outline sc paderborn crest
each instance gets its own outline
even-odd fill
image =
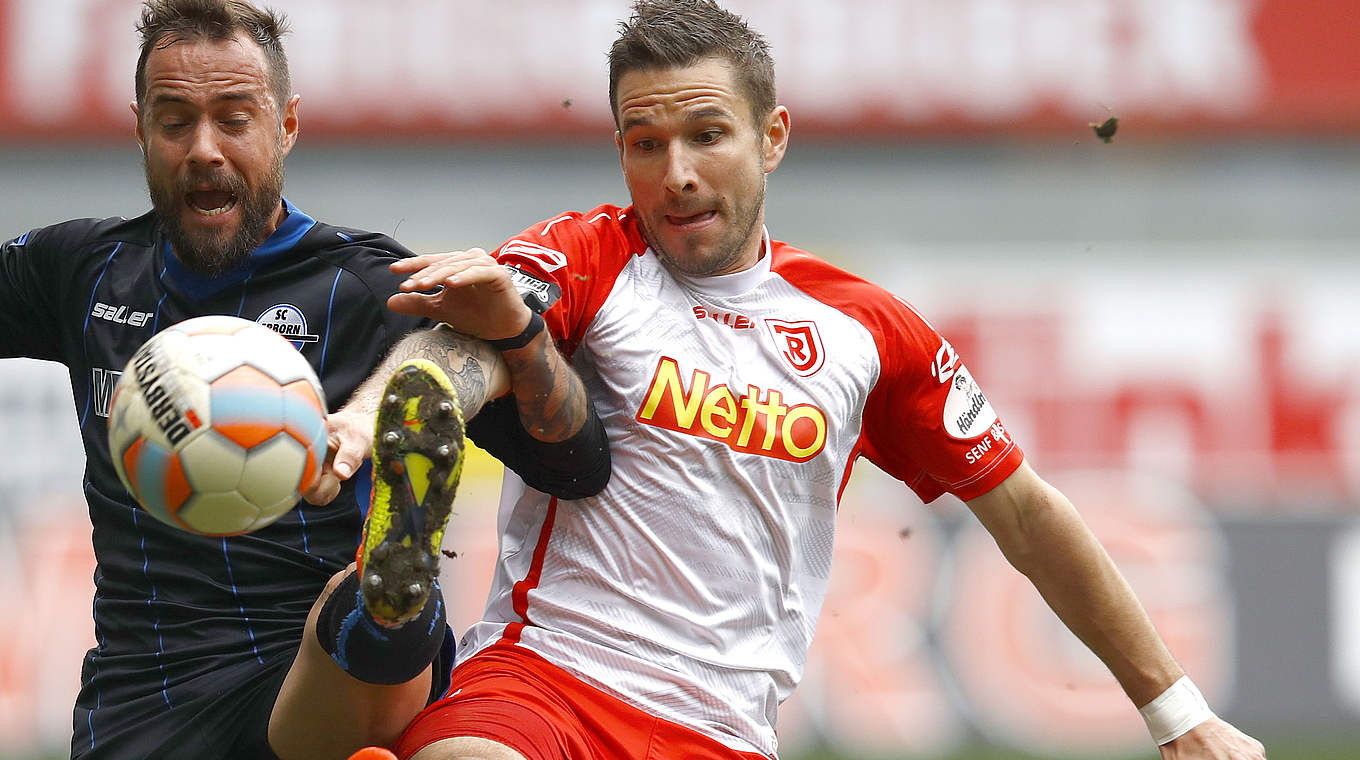
[[[814,321],[787,321],[767,318],[764,321],[776,345],[785,359],[797,374],[806,377],[815,374],[824,365],[825,355],[823,343],[816,325]]]
[[[309,332],[306,316],[299,307],[291,304],[276,304],[263,311],[255,321],[274,330],[292,343],[296,349],[301,350],[306,343],[314,343],[320,341],[320,336]]]

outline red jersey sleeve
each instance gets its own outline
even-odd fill
[[[866,403],[862,436],[863,453],[872,462],[907,483],[927,503],[948,491],[964,501],[984,494],[1010,475],[1023,462],[1023,452],[1010,436],[980,386],[951,344],[905,302],[888,295],[881,314],[882,328],[874,331],[883,370]]]
[[[647,249],[632,217],[632,209],[606,205],[584,212],[569,212],[539,223],[506,241],[494,254],[498,261],[514,270],[512,275],[517,287],[531,307],[543,314],[547,326],[565,355],[570,356],[579,344],[610,292],[619,273],[631,258]]]
[[[880,374],[865,403],[858,452],[911,487],[926,503],[949,491],[964,501],[986,493],[1012,473],[1023,460],[1023,452],[1013,441],[978,384],[952,346],[907,303],[874,284],[782,243],[774,244],[774,270],[808,294],[855,319],[872,334],[879,357]]]

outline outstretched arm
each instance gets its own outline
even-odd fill
[[[349,478],[370,454],[376,413],[388,377],[406,360],[416,358],[429,360],[441,368],[449,378],[457,393],[465,420],[474,417],[489,400],[510,390],[509,373],[500,354],[485,343],[441,325],[433,329],[412,332],[398,342],[340,410],[328,415],[328,458],[316,482],[303,496],[310,504],[326,505],[338,494],[341,482]]]
[[[501,400],[489,405],[482,417],[470,421],[469,432],[475,441],[515,471],[531,487],[563,498],[578,499],[598,493],[609,481],[611,461],[605,429],[588,398],[580,378],[557,349],[541,317],[528,307],[511,281],[509,270],[481,249],[403,259],[391,265],[394,271],[410,275],[398,294],[389,298],[389,307],[400,313],[416,314],[452,325],[456,330],[485,339],[502,354],[509,371],[514,409]]]
[[[482,249],[428,255],[398,260],[391,265],[392,271],[411,275],[387,304],[395,312],[422,316],[451,325],[461,332],[499,345],[510,372],[511,384],[524,426],[538,441],[561,442],[580,431],[591,409],[580,379],[557,350],[550,336],[515,288],[506,269]],[[526,331],[540,330],[530,338]]]
[[[1026,575],[1061,620],[1105,663],[1135,705],[1145,708],[1185,675],[1161,639],[1126,581],[1069,500],[1025,464],[993,490],[967,504],[996,541],[1009,563]],[[1206,711],[1191,719],[1193,727],[1161,743],[1163,758],[1192,758],[1208,760],[1264,760],[1264,746]],[[1175,691],[1169,698],[1181,699]]]

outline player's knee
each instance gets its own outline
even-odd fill
[[[327,582],[318,596],[314,601],[305,624],[306,630],[315,630],[319,614],[335,591],[345,580],[356,572],[356,565],[352,561],[346,568],[333,575]]]
[[[458,737],[438,741],[424,747],[413,756],[410,760],[526,760],[524,755],[498,742],[476,737]]]
[[[352,562],[342,570],[331,576],[318,598],[318,602],[324,602],[344,581],[344,580],[357,571],[356,563]]]

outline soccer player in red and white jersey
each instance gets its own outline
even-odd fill
[[[412,722],[395,749],[400,757],[493,760],[618,760],[776,757],[775,712],[799,681],[827,585],[838,499],[857,457],[866,457],[929,501],[948,491],[966,502],[1014,566],[1028,576],[1061,619],[1105,662],[1148,722],[1165,758],[1264,759],[1262,745],[1214,716],[1162,642],[1133,593],[1068,500],[1033,471],[954,348],[905,302],[873,284],[770,237],[763,224],[765,177],[780,164],[788,143],[791,115],[775,101],[772,64],[763,38],[709,0],[639,0],[610,53],[610,92],[620,158],[633,205],[564,214],[528,228],[490,256],[478,250],[420,257],[391,265],[411,276],[388,306],[452,323],[457,329],[508,348],[552,338],[580,371],[610,436],[613,478],[596,497],[566,502],[508,481],[499,519],[500,555],[484,616],[464,635],[449,694]]]

